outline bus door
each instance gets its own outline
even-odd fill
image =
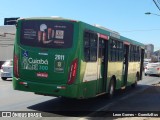
[[[105,35],[99,34],[98,50],[98,72],[97,87],[97,94],[103,93],[106,92],[107,80],[107,76],[108,60],[108,41],[109,37]]]
[[[128,58],[129,54],[129,43],[128,42],[124,42],[124,55],[123,68],[123,76],[122,83],[122,87],[126,87],[127,83],[128,71],[128,64],[129,58],[128,60],[129,56]]]

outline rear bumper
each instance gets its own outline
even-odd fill
[[[8,72],[3,72],[5,71],[1,70],[1,77],[12,78],[12,73]]]
[[[160,71],[155,71],[145,70],[145,72],[144,73],[148,75],[160,75]]]
[[[74,85],[60,84],[49,84],[41,83],[26,81],[13,77],[13,88],[16,90],[24,91],[33,92],[37,94],[47,95],[52,96],[57,96],[55,97],[62,96],[72,98],[78,98],[78,85]]]

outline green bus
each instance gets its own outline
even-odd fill
[[[84,99],[99,96],[103,94],[107,94],[112,97],[115,91],[115,90],[124,88],[128,86],[136,86],[137,82],[142,79],[142,75],[144,54],[144,45],[141,43],[132,40],[122,36],[117,32],[108,29],[98,25],[90,25],[86,23],[79,21],[57,17],[47,17],[41,18],[25,18],[17,20],[16,31],[16,35],[14,47],[13,85],[14,89],[17,90],[32,92],[42,95],[46,95],[59,97],[60,96],[69,98]]]

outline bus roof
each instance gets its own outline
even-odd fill
[[[68,21],[79,22],[86,25],[90,28],[95,29],[99,29],[98,31],[103,33],[101,34],[106,34],[110,36],[111,37],[122,40],[124,42],[128,42],[126,43],[137,45],[142,47],[143,48],[144,48],[144,44],[133,40],[120,35],[118,32],[114,31],[99,25],[91,25],[81,21],[70,19],[65,18],[57,16],[53,16],[49,17],[37,17],[23,18],[17,19],[20,20],[57,20]]]
[[[35,17],[25,18],[21,18],[17,20],[61,20],[74,21],[79,22],[77,20],[69,19],[57,16],[53,16],[49,17]]]
[[[130,43],[135,45],[142,46],[140,47],[145,48],[145,45],[144,44],[134,40],[127,38],[123,36],[121,36],[121,38],[122,40]]]

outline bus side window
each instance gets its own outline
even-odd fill
[[[133,52],[133,45],[130,45],[130,62],[133,62],[133,57],[134,59]]]
[[[99,55],[98,53],[99,56],[98,57],[102,59],[102,64],[104,61],[104,50],[105,46],[104,43],[105,45],[104,40],[105,39],[99,38]]]
[[[139,47],[134,45],[131,45],[130,48],[130,61],[132,62],[141,60],[140,59],[140,54]]]
[[[90,61],[97,61],[97,52],[96,48],[91,48],[90,51]]]
[[[89,37],[89,33],[87,32],[85,32],[84,37],[84,43],[85,47],[89,46],[90,44]]]
[[[140,51],[138,46],[136,46],[135,55],[135,60],[136,62],[140,61]]]
[[[97,35],[92,33],[90,35],[90,61],[97,61]]]
[[[110,53],[111,61],[116,61],[116,59],[117,55],[116,57],[117,51],[116,53],[117,46],[117,42],[116,41],[112,39],[111,42],[111,48],[109,49],[111,49]]]
[[[97,42],[98,36],[94,33],[90,33],[92,32],[85,31],[84,34],[84,58],[86,62],[90,62],[89,61],[93,62],[97,61]]]
[[[123,61],[124,56],[123,53],[123,43],[121,42],[119,42],[119,50],[118,48],[119,57],[118,61]]]
[[[89,48],[90,44],[89,38],[89,34],[90,33],[86,32],[84,34],[84,57],[85,61],[89,61],[90,59],[90,46]]]
[[[124,57],[123,51],[124,53],[123,48],[123,43],[121,41],[113,39],[111,39],[110,44],[110,61],[115,62],[119,61],[123,61]]]
[[[90,52],[89,48],[85,48],[84,51],[84,55],[85,61],[89,61],[90,57]]]

